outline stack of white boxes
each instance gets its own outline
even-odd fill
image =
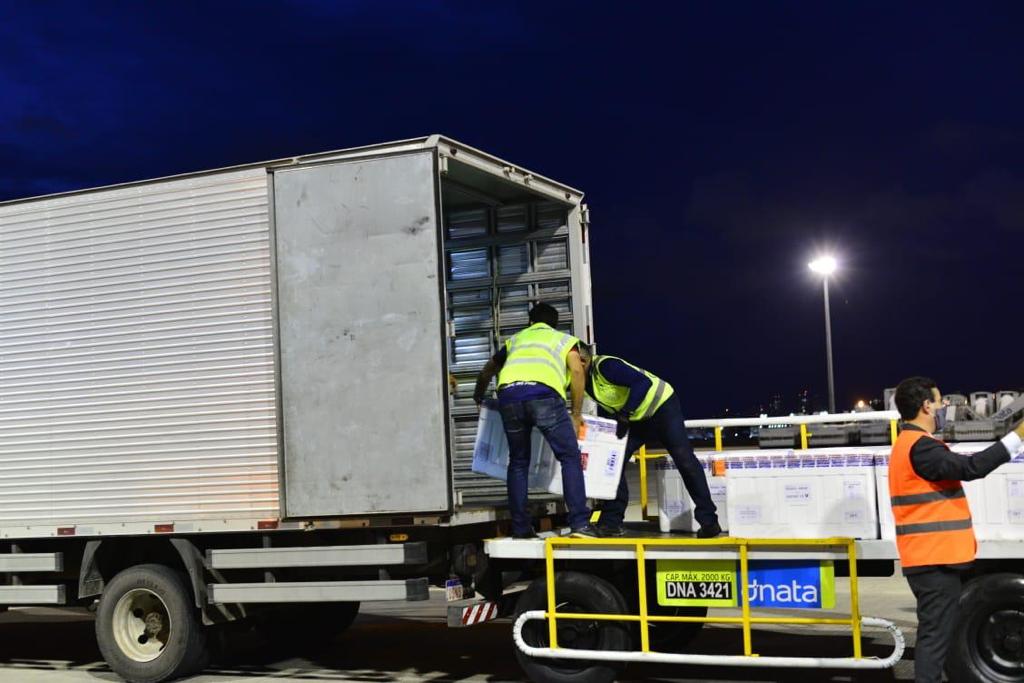
[[[694,517],[694,504],[673,461],[668,456],[654,461],[653,467],[649,464],[649,470],[656,474],[659,527],[662,532],[678,531],[695,532],[701,527]],[[723,530],[728,530],[727,489],[725,476],[714,476],[714,456],[709,453],[698,453],[697,457],[708,483],[712,499],[716,506],[720,525]]]
[[[588,498],[609,500],[615,497],[624,461],[625,439],[615,439],[615,421],[584,415],[585,437],[579,441],[583,464],[586,493]],[[486,405],[481,409],[471,471],[506,481],[508,462],[508,444],[504,432],[500,413],[493,406]],[[534,429],[531,438],[531,460],[529,474],[530,489],[538,489],[557,494],[562,494],[561,467],[538,430]]]
[[[964,486],[971,511],[975,535],[980,540],[1024,540],[1024,455],[1016,455],[1009,463],[1002,465],[983,479],[965,482]],[[888,480],[889,448],[875,455],[878,502],[881,524],[881,538],[889,540],[895,540],[895,529],[889,497]],[[992,445],[988,443],[964,442],[949,445],[952,451],[965,455],[972,455]]]
[[[737,537],[790,538],[840,537],[896,539],[888,486],[889,446],[823,448],[808,450],[702,452],[697,455],[705,471],[722,527]],[[983,479],[964,483],[973,518],[975,533],[979,540],[1024,540],[1024,455],[1018,455]],[[614,439],[615,422],[585,415],[586,438],[580,441],[587,493],[589,498],[612,500],[623,470],[625,441]],[[648,463],[652,513],[656,507],[661,531],[695,532],[699,527],[693,517],[693,504],[672,461],[666,457]],[[482,409],[473,460],[472,471],[505,480],[508,460],[508,448],[498,410]],[[530,487],[561,494],[561,471],[541,434],[534,430],[531,449]],[[953,451],[970,456],[988,447],[991,443],[959,443],[949,445]],[[714,459],[724,460],[725,476],[712,476]],[[633,480],[630,493],[633,502],[639,501],[639,485]]]
[[[793,538],[848,537],[877,540],[879,531],[873,454],[858,448],[830,448],[804,451],[790,451],[726,457],[727,505],[731,535],[739,537]]]

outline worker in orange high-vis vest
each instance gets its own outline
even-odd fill
[[[1024,423],[987,449],[970,456],[955,453],[932,434],[942,429],[946,410],[935,382],[925,377],[911,377],[900,383],[895,391],[895,403],[903,421],[902,430],[892,448],[889,467],[890,498],[896,527],[896,541],[902,568],[917,601],[918,630],[915,651],[915,681],[922,683],[941,683],[948,646],[957,627],[962,572],[974,561],[977,546],[969,507],[961,482],[984,477],[1021,450],[1024,437]]]

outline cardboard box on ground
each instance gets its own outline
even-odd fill
[[[585,433],[580,445],[587,498],[609,500],[614,498],[623,468],[625,439],[615,439],[615,421],[584,415]],[[507,478],[508,448],[500,413],[492,402],[487,402],[481,408],[472,464],[472,472],[504,480]],[[529,487],[562,495],[561,468],[552,451],[538,430],[534,428],[531,439],[531,457],[529,475]]]

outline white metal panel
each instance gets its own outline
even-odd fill
[[[215,604],[258,603],[339,602],[389,601],[393,600],[416,601],[429,599],[429,586],[426,578],[419,579],[350,581],[290,582],[219,584],[209,584],[207,593],[210,602]]]
[[[14,585],[12,586],[0,586],[0,605],[32,605],[55,604],[65,604],[66,596],[65,585]]]
[[[380,566],[410,564],[425,564],[428,559],[426,545],[423,541],[403,544],[391,543],[386,544],[319,546],[210,549],[206,553],[209,566],[215,569],[228,569],[298,567],[327,567]]]
[[[0,572],[22,573],[27,572],[58,572],[63,571],[63,553],[8,553],[0,554]]]
[[[204,519],[275,518],[278,514],[278,437],[273,350],[267,172],[260,167],[0,206],[0,527]]]
[[[277,171],[273,175],[284,443],[285,514],[290,518],[447,511],[450,504],[446,398],[448,382],[443,363],[443,314],[434,156],[427,152]]]

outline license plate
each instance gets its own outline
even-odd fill
[[[658,604],[664,606],[710,606],[727,607],[736,605],[736,579],[735,562],[728,560],[703,560],[699,561],[677,560],[659,560],[656,565],[657,597]]]
[[[665,581],[665,594],[668,599],[733,600],[733,584],[728,581]]]

